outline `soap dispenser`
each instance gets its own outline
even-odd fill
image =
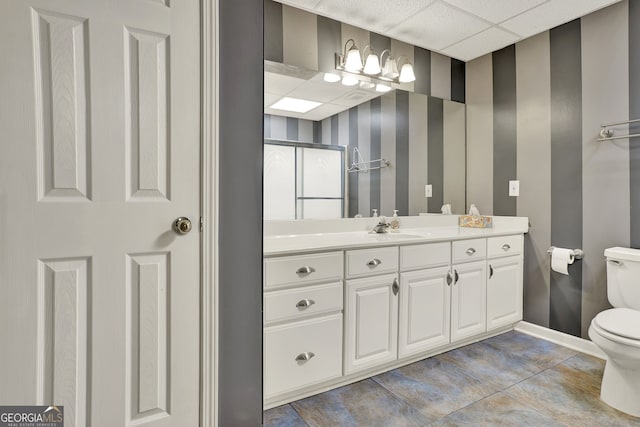
[[[398,231],[400,224],[398,214],[398,209],[394,210],[393,216],[390,225],[390,227],[392,231]]]
[[[378,210],[376,209],[372,209],[372,217],[378,217]]]

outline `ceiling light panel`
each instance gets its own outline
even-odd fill
[[[288,111],[301,113],[305,113],[314,109],[321,105],[321,103],[304,99],[295,98],[289,97],[285,97],[268,107],[272,109]]]
[[[618,2],[620,0],[552,0],[531,10],[506,21],[500,24],[500,26],[524,37],[528,37],[565,23],[601,8]]]
[[[495,27],[493,27],[453,45],[442,51],[443,54],[465,61],[468,61],[477,57],[503,48],[518,41],[519,38],[511,33]]]
[[[491,25],[476,17],[460,11],[443,2],[437,2],[390,30],[390,34],[396,38],[422,46],[427,46],[434,50],[440,50],[461,40],[488,28]]]
[[[548,0],[444,0],[445,2],[476,15],[493,23],[498,23],[524,12],[547,1]]]
[[[316,7],[316,11],[321,15],[328,16],[341,21],[377,32],[384,32],[428,6],[436,0],[397,0],[393,1],[385,0],[367,0],[366,2],[349,0],[323,0]]]

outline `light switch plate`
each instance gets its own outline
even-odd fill
[[[428,197],[432,197],[432,185],[425,185],[425,197],[430,198]]]
[[[514,197],[518,197],[519,195],[519,180],[510,180],[509,183],[509,196]]]

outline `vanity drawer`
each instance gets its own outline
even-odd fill
[[[486,258],[486,239],[482,238],[483,239],[473,239],[456,241],[452,242],[452,262],[457,263],[474,261],[484,259]]]
[[[491,258],[507,256],[520,254],[522,252],[523,240],[522,235],[514,235],[510,236],[491,237],[487,239],[487,249],[488,257]]]
[[[265,288],[269,288],[289,286],[300,284],[325,281],[325,282],[342,280],[343,274],[343,252],[330,252],[328,253],[271,258],[265,259],[264,268]]]
[[[400,246],[400,270],[404,271],[428,268],[444,266],[448,266],[450,262],[451,245],[450,242],[442,242],[438,243],[404,246]]]
[[[398,263],[398,246],[392,247],[383,247],[371,249],[354,250],[346,252],[346,261],[347,265],[346,274],[347,278],[351,278],[388,273],[397,271]]]
[[[339,310],[343,308],[343,287],[342,282],[328,284],[308,286],[292,289],[277,291],[265,292],[264,317],[265,324],[278,321],[293,319],[310,315]]]
[[[265,342],[264,357],[264,390],[265,398],[342,376],[342,314],[337,314],[316,319],[312,319],[273,327],[265,328],[264,338]],[[305,353],[308,360],[305,360]]]

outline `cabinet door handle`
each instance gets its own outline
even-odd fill
[[[310,274],[316,271],[313,267],[307,266],[302,266],[304,267],[300,267],[296,272],[296,274],[301,275],[305,275]]]
[[[381,264],[383,262],[379,259],[375,258],[369,261],[368,261],[366,265],[371,267],[375,267]]]
[[[298,308],[305,308],[309,307],[314,304],[315,304],[315,301],[312,299],[304,299],[300,301],[296,304],[297,309]]]
[[[397,295],[399,291],[399,287],[398,283],[397,278],[394,278],[393,284],[392,286],[392,290],[395,296],[396,295]]]
[[[455,275],[454,280],[455,278],[454,283],[454,284],[458,284],[457,283],[459,279],[459,275],[457,271],[458,270],[454,270],[454,277]]]
[[[452,284],[453,278],[451,271],[447,272],[446,279],[447,285],[450,286]]]
[[[492,265],[489,265],[489,267],[490,273],[489,278],[493,278],[492,277],[494,273],[494,271]]]
[[[612,259],[610,260],[609,261],[609,262],[615,265],[618,265],[619,266],[623,264],[621,261],[613,259]]]
[[[305,352],[300,354],[294,359],[297,361],[307,361],[314,357],[316,355],[312,352]]]
[[[504,244],[502,247],[503,250],[506,251],[510,250],[511,246],[508,244]]]
[[[475,254],[476,252],[477,251],[473,248],[469,248],[466,250],[466,254],[468,254],[470,256]]]

